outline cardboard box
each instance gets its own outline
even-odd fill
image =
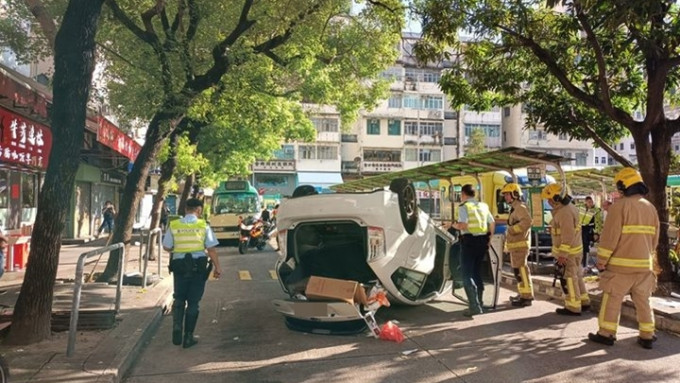
[[[354,281],[337,279],[315,276],[311,276],[307,284],[305,291],[306,297],[311,300],[332,301],[344,301],[350,303],[358,303],[365,304],[367,299],[365,290],[358,282]]]

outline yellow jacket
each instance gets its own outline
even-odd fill
[[[581,225],[579,219],[579,210],[574,204],[570,203],[566,205],[559,204],[553,208],[553,218],[551,224],[552,248],[552,253],[554,257],[565,257],[582,255],[582,250]]]
[[[610,206],[600,241],[597,254],[598,258],[598,264],[604,264],[608,270],[623,273],[631,273],[651,270],[659,238],[659,219],[655,207],[647,200],[639,195],[622,198]]]
[[[514,200],[511,205],[512,209],[508,217],[508,224],[506,234],[506,247],[509,252],[516,252],[527,251],[530,247],[530,235],[532,223],[532,219],[526,204],[519,200]]]

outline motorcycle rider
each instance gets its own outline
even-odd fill
[[[553,256],[557,258],[557,263],[565,267],[564,278],[567,282],[567,293],[565,297],[565,307],[556,309],[557,315],[580,316],[583,310],[588,310],[590,306],[590,299],[583,280],[583,271],[581,267],[582,245],[580,232],[581,228],[578,209],[572,202],[572,197],[562,190],[562,186],[558,184],[548,184],[541,192],[542,198],[546,199],[552,208],[553,218],[551,224],[552,248]]]
[[[531,306],[534,298],[532,282],[530,272],[527,263],[527,258],[529,254],[532,219],[526,204],[521,200],[522,192],[520,186],[516,183],[508,183],[503,188],[501,192],[506,202],[511,205],[511,209],[508,219],[508,224],[506,234],[506,245],[510,254],[511,264],[517,283],[518,295],[510,298],[512,306],[520,307]]]

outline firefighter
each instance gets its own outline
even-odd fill
[[[506,234],[506,246],[510,254],[511,262],[511,266],[517,282],[518,295],[510,298],[512,306],[520,307],[531,306],[534,298],[531,276],[527,263],[530,245],[530,235],[532,223],[532,218],[526,205],[522,200],[522,192],[520,186],[516,183],[508,183],[503,187],[501,191],[506,203],[511,205]]]
[[[652,349],[655,339],[655,325],[653,313],[650,307],[650,297],[656,286],[656,276],[653,270],[653,257],[658,244],[660,225],[656,208],[644,197],[649,191],[636,169],[626,167],[616,174],[614,181],[617,188],[624,196],[609,208],[607,217],[598,248],[596,266],[600,272],[600,288],[603,292],[601,306],[598,318],[599,330],[594,334],[589,332],[588,337],[591,341],[611,346],[615,343],[621,307],[624,296],[630,294],[637,313],[639,333],[638,344],[646,349]]]
[[[549,184],[542,190],[541,197],[546,199],[552,208],[553,219],[551,223],[552,251],[557,263],[565,268],[564,279],[567,284],[567,293],[565,297],[565,307],[556,309],[557,315],[580,316],[582,311],[590,309],[590,300],[583,279],[581,264],[582,250],[579,215],[578,209],[572,202],[572,197],[562,191],[562,187],[558,184]]]
[[[603,215],[602,210],[594,205],[594,202],[591,196],[586,196],[584,205],[579,210],[579,218],[581,225],[581,235],[583,250],[583,255],[581,265],[585,270],[589,270],[588,260],[590,252],[590,247],[591,243],[598,242],[603,225]]]

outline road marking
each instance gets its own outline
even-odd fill
[[[239,270],[239,279],[242,280],[252,280],[252,278],[250,272],[246,270]]]
[[[271,278],[275,280],[278,279],[277,275],[275,271],[276,270],[269,270],[269,275],[270,273]]]

